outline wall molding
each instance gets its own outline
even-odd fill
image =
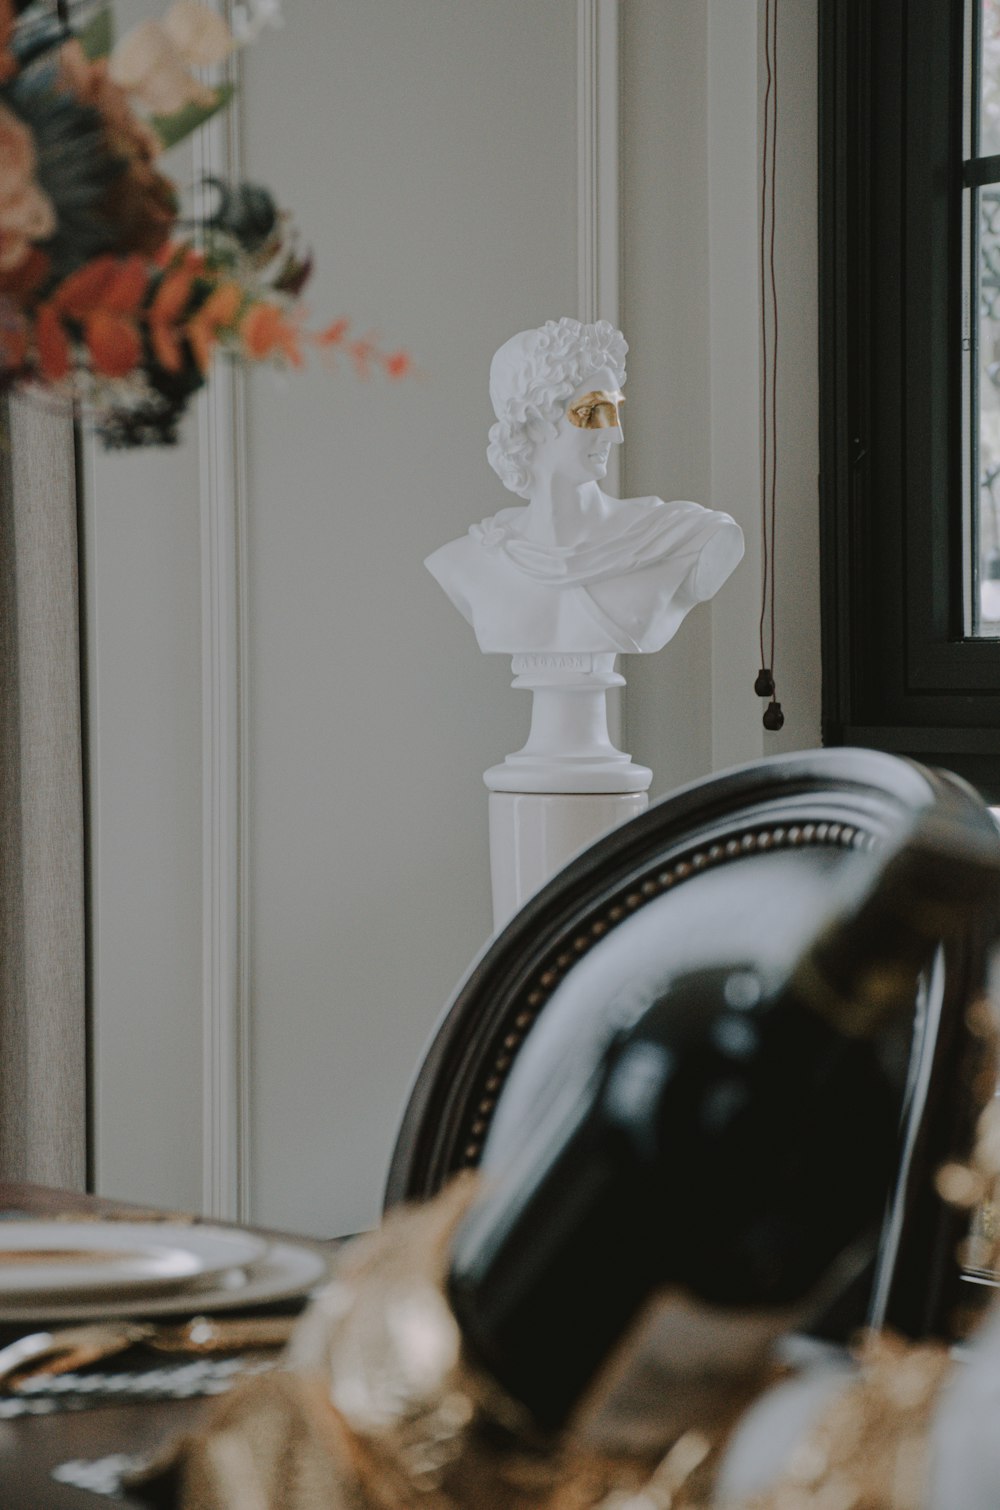
[[[621,248],[619,201],[620,0],[578,0],[577,45],[578,236],[578,291],[579,319],[590,323],[602,318],[618,326],[620,321]]]
[[[712,631],[711,713],[713,771],[759,759],[763,754],[787,748],[788,724],[782,736],[764,735],[752,690],[759,663],[756,630],[759,617],[762,563],[759,513],[761,449],[761,378],[759,256],[760,165],[758,139],[761,94],[758,67],[763,3],[733,6],[730,0],[707,0],[707,37],[708,317],[710,492],[712,507],[730,511],[745,530],[746,557],[723,592],[710,604]]]
[[[198,405],[202,539],[203,748],[203,1210],[219,1219],[250,1219],[250,1000],[248,947],[249,855],[247,640],[247,510],[245,384],[240,371],[218,362]],[[578,197],[577,241],[579,319],[620,323],[621,267],[619,196],[620,0],[578,0],[577,87]],[[203,129],[195,146],[195,175],[239,176],[239,100]],[[609,486],[617,493],[620,479],[609,471]],[[228,0],[216,0],[217,9],[228,11]]]
[[[202,578],[203,751],[202,806],[203,884],[203,1139],[203,1211],[220,1219],[247,1221],[250,1216],[249,1099],[250,1095],[249,1036],[250,1015],[247,924],[249,893],[248,847],[247,554],[246,521],[247,508],[245,390],[243,374],[232,364],[218,360],[198,403]],[[209,174],[225,179],[239,176],[239,107],[236,103],[201,130],[195,143],[195,183]]]
[[[620,328],[622,254],[619,185],[621,26],[620,0],[577,0],[577,225],[578,319],[590,324],[602,318]],[[626,690],[612,692],[608,698],[609,724],[612,740],[620,745],[626,736],[624,730]],[[612,495],[619,496],[622,486],[621,447],[612,448],[605,484]]]

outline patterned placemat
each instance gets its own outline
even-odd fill
[[[79,1372],[25,1381],[17,1392],[0,1397],[0,1421],[30,1415],[45,1415],[132,1402],[137,1403],[223,1394],[240,1378],[265,1372],[279,1366],[279,1359],[231,1357],[224,1359],[200,1359],[137,1370],[113,1372]]]

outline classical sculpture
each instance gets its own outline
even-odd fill
[[[429,556],[425,564],[474,629],[481,651],[512,654],[655,652],[671,639],[690,608],[715,594],[743,556],[743,533],[729,515],[688,502],[667,502],[655,497],[619,500],[602,491],[612,446],[621,443],[626,341],[608,322],[588,324],[565,318],[519,334],[500,347],[491,364],[490,394],[497,420],[490,432],[488,460],[508,489],[527,500],[526,506],[505,508]]]
[[[490,394],[497,421],[490,430],[488,460],[507,488],[527,502],[503,509],[431,554],[424,563],[473,628],[482,652],[511,654],[515,687],[533,692],[531,727],[526,745],[483,773],[490,796],[490,838],[495,928],[502,924],[547,877],[600,834],[643,811],[653,772],[614,746],[609,730],[607,692],[625,683],[615,666],[617,654],[656,652],[671,640],[689,610],[716,593],[743,555],[743,534],[730,515],[687,502],[666,502],[656,497],[619,500],[602,491],[612,448],[621,443],[627,342],[608,321],[587,324],[565,317],[514,336],[497,351],[490,368]]]

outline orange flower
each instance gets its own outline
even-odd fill
[[[378,356],[375,346],[370,338],[362,337],[350,342],[347,349],[359,377],[368,378],[372,360]]]
[[[155,265],[166,270],[172,270],[183,268],[195,276],[205,271],[206,259],[203,253],[197,251],[188,243],[167,241],[160,246],[150,259]]]
[[[315,342],[322,347],[342,344],[351,323],[345,318],[340,318],[315,335]]]
[[[252,306],[242,321],[241,334],[245,353],[253,360],[262,360],[281,354],[292,366],[301,366],[303,361],[299,344],[299,331],[282,310],[272,304],[262,302]]]
[[[408,353],[401,351],[391,354],[385,358],[384,365],[387,375],[392,378],[400,378],[406,375],[411,369],[412,361]]]
[[[143,259],[137,255],[119,259],[107,253],[86,263],[68,276],[54,292],[53,301],[57,308],[72,319],[82,320],[97,309],[123,315],[134,314],[142,304],[148,287],[149,276]]]
[[[211,293],[198,312],[198,318],[215,330],[233,324],[243,298],[243,291],[237,283],[230,281],[221,284]]]
[[[24,364],[29,344],[29,329],[26,321],[19,312],[5,312],[5,321],[0,323],[0,368],[9,371],[18,369]]]
[[[142,357],[142,342],[135,322],[121,314],[99,308],[84,321],[85,337],[95,372],[113,378],[124,378],[138,366]]]
[[[209,296],[187,325],[187,335],[198,366],[203,374],[208,370],[220,329],[233,325],[243,299],[243,292],[239,285],[231,281],[219,285]]]
[[[210,366],[217,338],[216,333],[209,327],[200,323],[196,319],[189,322],[187,329],[187,337],[197,365],[203,375],[207,373]]]
[[[134,255],[121,260],[101,300],[102,308],[121,314],[133,314],[141,307],[146,294],[149,282],[149,275],[143,258]]]
[[[157,363],[167,372],[176,373],[180,371],[183,365],[183,356],[178,326],[163,322],[150,322],[150,340]]]
[[[165,274],[161,281],[151,307],[150,318],[152,322],[174,323],[179,319],[188,301],[194,280],[194,274],[182,266]]]
[[[179,266],[165,274],[161,281],[149,312],[149,324],[150,338],[157,361],[167,372],[178,372],[183,364],[180,321],[189,299],[195,275],[183,266]]]
[[[36,342],[39,364],[43,377],[50,382],[57,382],[67,375],[70,365],[70,353],[67,335],[57,312],[50,303],[39,306],[36,321]]]
[[[17,72],[17,62],[10,48],[14,30],[15,16],[12,0],[0,0],[0,82],[4,82]]]
[[[53,294],[53,302],[62,312],[75,319],[81,319],[102,304],[105,295],[114,282],[119,264],[114,256],[106,254],[89,261],[65,278]]]

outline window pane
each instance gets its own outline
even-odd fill
[[[975,197],[969,270],[972,286],[970,294],[978,327],[972,342],[972,369],[969,382],[970,452],[972,487],[972,510],[969,558],[972,575],[972,634],[982,636],[1000,636],[1000,185],[985,187]],[[971,107],[973,112],[971,137],[974,156],[1000,155],[1000,0],[973,0],[972,9],[978,32],[972,51]]]
[[[973,450],[974,458],[978,444],[978,458],[972,474],[978,476],[978,507],[973,529],[973,563],[978,576],[978,611],[972,633],[980,635],[1000,635],[1000,187],[980,191],[978,222],[979,324],[973,392],[979,403],[973,406]]]
[[[978,52],[979,84],[977,91],[979,102],[979,122],[978,143],[974,150],[977,156],[1000,155],[1000,0],[978,0],[980,7],[979,17],[980,31]]]

